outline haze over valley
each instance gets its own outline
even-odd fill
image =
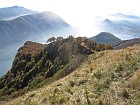
[[[0,75],[0,105],[139,105],[140,101],[140,16],[139,9],[140,11],[139,0],[132,1],[124,0],[119,0],[115,1],[111,0],[40,0],[12,0],[10,3],[9,0],[0,0]]]
[[[0,14],[1,19],[0,24],[0,51],[2,55],[1,57],[0,55],[0,66],[2,66],[0,76],[1,76],[7,72],[7,70],[9,70],[15,55],[19,47],[23,45],[27,40],[34,41],[44,43],[46,43],[47,39],[48,38],[54,35],[57,36],[62,35],[65,37],[71,34],[75,34],[76,32],[76,30],[72,26],[67,23],[59,16],[51,12],[35,12],[26,8],[17,6],[12,6],[14,7],[2,8],[0,9],[1,15]],[[10,53],[9,51],[10,49]]]
[[[123,40],[126,40],[140,37],[139,32],[140,23],[139,21],[140,17],[138,15],[130,14],[119,13],[109,14],[98,16],[99,15],[98,13],[96,17],[95,15],[89,25],[89,20],[85,21],[86,20],[82,21],[81,25],[75,22],[75,27],[73,23],[74,22],[69,23],[64,20],[63,17],[61,17],[54,13],[50,11],[38,12],[40,11],[35,10],[31,10],[21,6],[11,6],[13,7],[9,7],[1,8],[0,11],[1,15],[0,16],[1,21],[0,22],[0,48],[1,48],[0,52],[4,55],[0,57],[0,66],[2,66],[0,76],[1,76],[7,72],[10,68],[12,64],[12,61],[19,47],[23,45],[25,42],[29,40],[38,42],[45,43],[48,38],[52,36],[61,36],[65,37],[69,35],[80,36],[84,36],[89,37],[89,38],[98,34],[101,32],[109,32],[113,34],[117,37]],[[11,49],[11,52],[6,51],[7,49]],[[99,18],[97,20],[97,17],[101,17]],[[73,24],[73,26],[71,25],[69,24]]]

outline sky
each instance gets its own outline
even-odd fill
[[[72,25],[78,28],[79,32],[77,35],[82,36],[93,36],[99,33],[99,31],[96,27],[97,23],[98,25],[98,20],[102,19],[102,17],[106,17],[107,14],[122,13],[135,14],[140,15],[140,11],[139,13],[140,8],[139,3],[140,5],[140,0],[0,0],[0,8],[4,7],[8,7],[16,5],[25,7],[33,10],[42,11],[51,11],[60,16],[67,22]]]

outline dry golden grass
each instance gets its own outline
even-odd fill
[[[139,105],[140,100],[139,95],[140,97],[140,92],[138,89],[134,89],[129,86],[130,81],[135,86],[136,86],[140,78],[140,72],[136,70],[140,68],[139,64],[140,52],[140,46],[135,46],[121,50],[117,50],[103,51],[89,56],[88,60],[85,62],[76,70],[69,75],[49,85],[28,93],[18,98],[12,100],[8,102],[3,102],[5,103],[0,105]]]
[[[136,71],[134,75],[132,77],[130,81],[130,83],[131,87],[135,89],[136,88],[139,86],[140,88],[140,70]]]

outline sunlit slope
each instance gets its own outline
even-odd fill
[[[139,82],[140,78],[140,70],[139,72],[140,64],[140,46],[135,46],[121,50],[103,51],[89,56],[87,61],[82,64],[79,68],[72,73],[66,77],[50,85],[28,93],[16,99],[12,100],[9,102],[2,104],[5,105],[58,105],[139,105],[140,101],[140,90],[139,92],[140,86]]]

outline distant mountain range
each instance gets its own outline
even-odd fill
[[[118,37],[125,40],[135,38],[140,37],[140,20],[139,22],[140,17],[133,15],[128,15],[120,13],[118,13],[116,14],[110,15],[108,19],[107,17],[105,20],[101,22],[100,26],[99,26],[101,31],[109,32],[114,34]]]
[[[114,47],[114,49],[122,49],[135,45],[140,45],[140,38],[134,38],[136,39],[125,40],[117,43],[113,45]]]
[[[0,21],[0,47],[6,46],[6,45],[14,43],[18,43],[22,41],[29,40],[35,40],[37,41],[39,37],[40,39],[41,40],[48,35],[58,33],[64,31],[65,34],[66,29],[68,32],[72,32],[72,27],[67,23],[60,17],[51,12],[44,12],[40,13],[36,13],[19,17],[12,20],[6,21]]]
[[[0,56],[0,65],[1,69],[0,72],[0,76],[7,72],[7,69],[10,68],[11,64],[12,61],[16,53],[17,49],[25,43],[25,41],[31,40],[29,41],[43,42],[45,43],[49,37],[53,36],[57,36],[61,35],[64,37],[76,33],[74,28],[69,24],[65,21],[59,16],[51,12],[41,12],[41,13],[30,10],[23,7],[13,6],[14,7],[1,8],[0,11],[0,53],[2,53],[2,56]]]
[[[104,31],[95,36],[91,37],[92,38],[80,37],[75,38],[71,35],[74,31],[73,27],[66,22],[60,17],[51,12],[44,12],[40,13],[34,13],[22,16],[8,20],[1,20],[0,23],[0,77],[0,100],[0,105],[22,105],[79,105],[83,104],[88,105],[139,105],[140,101],[140,38],[131,39],[127,40],[122,40],[116,36],[121,34],[124,38],[128,39],[128,35],[131,38],[135,37],[134,30],[130,30],[135,27],[137,30],[139,25],[136,25],[140,23],[135,23],[134,20],[138,21],[139,17],[131,15],[127,15],[119,13],[112,16],[116,17],[112,19],[105,19],[102,25],[110,27],[110,31],[112,30],[113,34],[109,32]],[[38,43],[43,40],[48,42],[46,44]],[[65,39],[65,34],[70,35]],[[119,18],[127,20],[115,20]],[[32,40],[39,42],[26,41],[27,40]],[[5,69],[10,70],[6,73]],[[9,66],[11,62],[11,67]],[[50,37],[51,35],[54,37]]]
[[[47,39],[46,37],[50,36],[56,34],[54,35],[62,34],[60,35],[72,34],[75,32],[73,28],[59,16],[51,12],[40,12],[42,13],[35,12],[31,10],[27,9],[23,7],[13,6],[14,7],[1,8],[0,11],[0,48],[4,47],[7,45],[15,44],[21,42],[23,43],[28,40],[39,41],[45,40],[44,37]],[[1,20],[5,18],[13,18],[9,20]],[[17,18],[14,18],[15,17]]]
[[[122,40],[118,38],[112,34],[107,32],[102,32],[97,35],[90,38],[92,40],[96,41],[97,43],[108,44],[112,44],[118,42],[120,42]]]
[[[136,38],[127,40],[122,40],[118,38],[112,34],[107,32],[102,32],[97,35],[90,38],[89,39],[94,41],[98,43],[105,44],[112,44],[113,48],[119,50],[117,49],[122,49],[133,46],[134,45],[140,45],[140,38]]]
[[[23,7],[15,6],[12,7],[0,8],[0,20],[7,20],[11,19],[24,15],[35,13],[35,11],[30,10]]]
[[[112,16],[125,18],[132,19],[139,19],[140,17],[133,15],[129,15],[121,13],[115,13],[117,14],[112,14]]]

